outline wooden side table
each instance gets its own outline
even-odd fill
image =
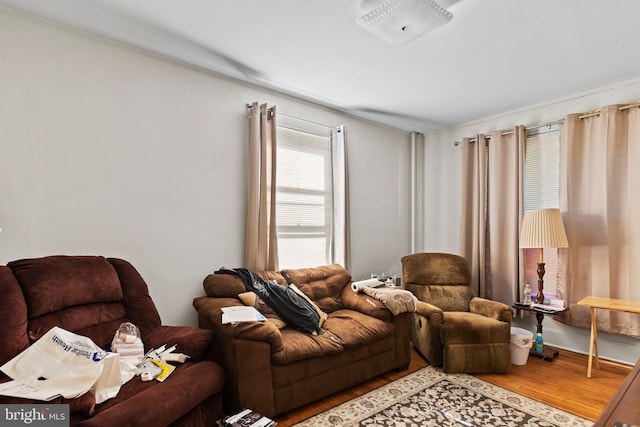
[[[552,315],[556,315],[568,310],[568,308],[551,312],[535,307],[518,305],[514,303],[513,306],[516,310],[520,310],[530,312],[535,312],[537,323],[537,333],[542,334],[543,329],[542,324],[545,314]],[[545,361],[554,361],[552,360],[559,355],[558,351],[543,344],[543,352],[540,354],[535,351],[535,336],[534,339],[534,345],[530,351],[530,356],[539,358]]]
[[[577,305],[589,306],[591,311],[591,326],[589,350],[589,355],[587,373],[587,377],[591,379],[592,366],[594,351],[595,349],[595,364],[597,369],[599,369],[599,360],[597,340],[597,334],[596,311],[597,308],[615,311],[634,313],[640,314],[640,301],[634,301],[606,298],[600,297],[588,296],[578,301]]]

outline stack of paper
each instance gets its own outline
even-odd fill
[[[537,304],[535,303],[531,305],[535,308],[548,311],[557,312],[564,311],[564,308],[555,306],[542,304]]]
[[[265,321],[266,317],[253,307],[249,306],[233,306],[231,307],[226,307],[222,308],[222,323],[225,324],[241,322],[254,321]]]

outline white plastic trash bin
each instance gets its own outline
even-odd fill
[[[533,344],[533,333],[524,329],[515,327],[511,327],[511,339],[510,343],[511,355],[511,363],[515,365],[526,365],[529,353],[530,350]]]

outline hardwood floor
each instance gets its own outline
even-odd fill
[[[551,362],[530,357],[526,365],[520,366],[512,365],[508,374],[484,374],[475,376],[486,381],[590,420],[596,420],[633,366],[601,361],[600,370],[594,369],[590,379],[586,377],[587,356],[559,349],[559,356]],[[368,392],[428,365],[427,361],[413,349],[410,368],[400,373],[393,371],[298,409],[282,415],[276,418],[279,427],[287,427]]]

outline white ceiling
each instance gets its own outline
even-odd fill
[[[274,0],[270,1],[224,0],[0,0],[1,5],[59,22],[151,51],[172,57],[239,79],[318,103],[403,130],[430,133],[440,129],[640,77],[640,0],[443,0],[439,3],[455,15],[451,23],[406,45],[396,46],[388,44],[357,26],[354,21],[366,11],[361,8],[361,0]]]

